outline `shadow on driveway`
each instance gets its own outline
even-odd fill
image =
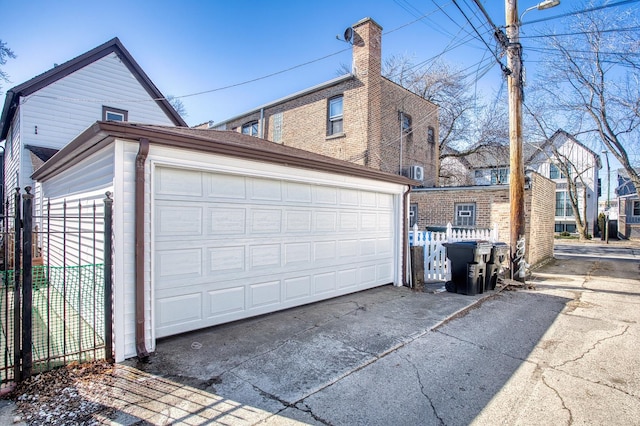
[[[277,313],[168,338],[158,342],[155,354],[147,365],[130,361],[126,364],[174,383],[188,385],[229,403],[260,412],[278,414],[280,423],[285,418],[312,424],[469,424],[524,362],[570,299],[526,292],[507,292],[468,296],[446,293],[417,293],[405,288],[386,286]]]

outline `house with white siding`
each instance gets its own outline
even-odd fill
[[[576,232],[576,223],[568,196],[567,177],[561,172],[563,162],[570,170],[570,174],[577,188],[579,209],[582,213],[586,207],[586,219],[589,232],[595,235],[597,228],[599,179],[598,172],[602,167],[601,159],[595,152],[580,142],[572,135],[559,128],[549,139],[541,143],[525,143],[523,147],[524,162],[526,171],[532,171],[550,179],[556,183],[555,197],[556,201],[554,232]],[[492,146],[492,147],[476,151],[465,157],[466,163],[456,162],[456,173],[461,174],[473,182],[474,186],[508,185],[510,171],[509,146]],[[459,176],[449,186],[458,186],[454,183],[463,179]],[[467,170],[462,169],[467,165]]]
[[[4,188],[11,189],[18,187],[34,186],[30,175],[42,164],[93,123],[103,120],[141,122],[153,124],[183,126],[187,125],[117,38],[113,39],[65,63],[59,65],[7,91],[0,122],[0,141],[5,140]]]
[[[602,167],[600,156],[579,141],[572,135],[563,130],[559,129],[545,142],[535,147],[535,151],[528,159],[526,163],[527,167],[556,182],[555,232],[576,232],[576,223],[569,199],[567,179],[562,170],[560,163],[564,163],[569,170],[570,178],[576,186],[579,210],[586,213],[584,219],[589,233],[593,235],[597,233],[599,178],[599,171]]]

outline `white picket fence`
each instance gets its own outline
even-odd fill
[[[480,240],[492,242],[498,242],[498,225],[494,224],[493,229],[459,230],[454,230],[450,222],[447,226],[446,232],[419,231],[415,224],[413,230],[409,232],[409,240],[410,246],[424,246],[424,263],[425,281],[446,281],[451,279],[450,267],[450,263],[446,256],[446,249],[443,244],[449,242],[453,242],[469,240]]]

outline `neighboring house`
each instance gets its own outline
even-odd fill
[[[618,186],[615,191],[618,199],[618,235],[623,238],[630,239],[640,239],[640,198],[637,190],[628,176],[628,174],[623,168],[618,171]]]
[[[598,215],[599,171],[603,166],[599,155],[581,143],[573,136],[562,130],[558,130],[545,142],[535,147],[536,151],[526,161],[527,168],[532,169],[556,182],[555,205],[555,232],[576,232],[575,218],[569,201],[567,180],[558,164],[559,159],[571,165],[570,170],[577,175],[569,176],[577,185],[578,205],[581,213],[586,209],[586,217],[582,218],[586,221],[588,233],[594,235],[598,234]]]
[[[556,199],[554,232],[576,232],[576,227],[572,209],[568,199],[566,178],[558,165],[559,158],[571,164],[575,174],[573,178],[578,188],[578,202],[581,213],[586,201],[586,220],[589,233],[595,235],[597,228],[599,181],[598,172],[602,166],[599,155],[581,143],[573,136],[562,130],[558,130],[545,142],[536,144],[528,143],[523,146],[523,157],[526,171],[534,171],[556,182],[555,201]],[[473,153],[465,157],[470,166],[467,172],[475,185],[509,185],[510,158],[509,146],[493,146]]]
[[[469,172],[472,166],[468,159],[458,151],[452,148],[445,146],[444,151],[440,155],[439,186],[444,187],[456,187],[473,185],[473,180]]]
[[[219,123],[213,123],[204,126],[216,130],[229,130],[266,139],[276,143],[318,153],[386,172],[407,176],[420,182],[419,186],[432,187],[437,185],[439,163],[438,128],[438,107],[381,75],[381,54],[382,28],[372,19],[366,18],[353,25],[351,43],[353,47],[353,67],[350,73],[259,107],[253,110]]]
[[[117,37],[83,54],[7,91],[4,106],[0,120],[0,140],[6,140],[4,158],[4,188],[12,189],[18,187],[33,186],[32,173],[60,149],[96,121],[105,120],[141,122],[166,125],[187,126],[183,120],[124,47]]]
[[[407,235],[404,229],[410,187],[414,182],[408,178],[233,132],[112,122],[97,122],[72,141],[33,174],[40,192],[57,210],[63,202],[88,205],[94,200],[101,202],[107,190],[113,193],[114,342],[116,362],[154,349],[157,338],[271,312],[387,284],[404,285]]]

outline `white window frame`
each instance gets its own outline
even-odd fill
[[[476,203],[455,203],[455,226],[462,227],[476,227]]]
[[[343,117],[344,109],[344,99],[343,95],[339,95],[328,99],[327,110],[327,115],[328,119],[327,126],[327,136],[343,135],[344,131],[344,121]],[[340,105],[339,112],[335,111],[333,107],[338,104]]]
[[[115,121],[124,122],[128,121],[128,111],[117,108],[110,107],[106,106],[102,106],[102,121]],[[121,119],[116,119],[117,116]]]

